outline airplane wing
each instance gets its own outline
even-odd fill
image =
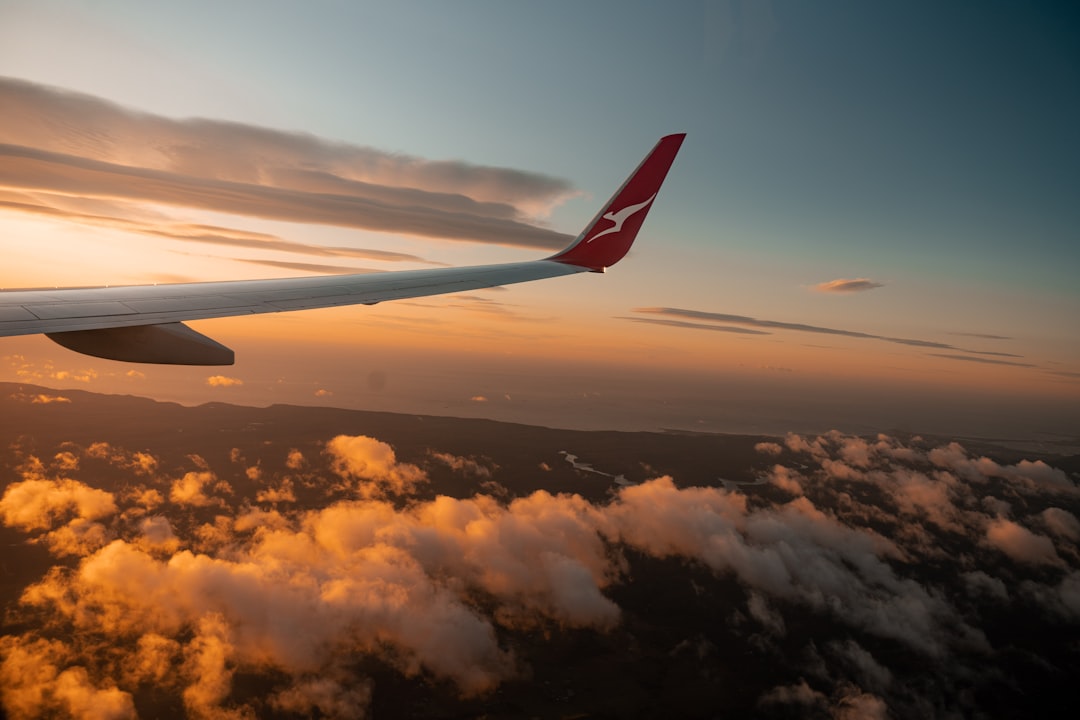
[[[62,346],[87,355],[130,362],[191,365],[231,365],[234,359],[233,351],[185,325],[183,321],[382,302],[498,286],[586,272],[603,272],[627,254],[686,135],[678,134],[663,137],[571,245],[553,256],[531,261],[491,265],[298,278],[45,290],[0,290],[0,337],[42,333]]]

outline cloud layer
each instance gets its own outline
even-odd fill
[[[58,556],[78,556],[70,570],[58,565],[25,588],[13,616],[23,627],[0,638],[0,700],[13,719],[65,712],[101,717],[135,717],[137,689],[145,682],[172,694],[195,717],[245,717],[269,710],[332,717],[364,717],[376,686],[350,658],[374,657],[406,676],[448,683],[464,696],[485,694],[527,672],[528,659],[513,640],[548,627],[611,634],[625,622],[614,589],[632,584],[637,558],[686,563],[734,583],[741,593],[715,601],[714,612],[730,617],[731,639],[799,658],[756,698],[761,713],[803,709],[832,714],[907,715],[926,710],[925,701],[952,712],[969,713],[974,707],[960,688],[993,680],[1000,648],[982,613],[996,607],[1066,625],[1080,621],[1080,493],[1065,473],[1041,461],[1005,463],[970,454],[960,445],[833,434],[759,443],[760,477],[746,487],[683,486],[667,475],[612,489],[607,502],[540,491],[517,497],[417,495],[433,470],[514,485],[495,465],[432,450],[404,462],[389,445],[369,436],[338,435],[314,453],[281,447],[276,472],[265,472],[236,447],[220,469],[191,454],[185,467],[163,472],[155,456],[99,443],[84,448],[70,443],[48,460],[22,454],[18,478],[0,497],[0,520]],[[221,474],[233,466],[262,488],[256,501],[237,501]],[[104,463],[127,478],[122,492],[93,487],[88,465]],[[237,694],[235,675],[273,673],[262,700]],[[900,662],[903,658],[939,673],[932,686],[920,686]],[[326,500],[313,508],[296,502],[300,491]],[[698,654],[710,655],[709,643],[695,639]],[[822,638],[812,629],[836,628]]]
[[[0,156],[0,207],[202,243],[343,257],[374,257],[379,252],[345,248],[322,248],[258,233],[189,224],[164,216],[147,205],[183,207],[294,222],[329,224],[385,232],[554,250],[567,244],[569,237],[531,223],[574,194],[566,181],[532,173],[455,161],[433,161],[320,139],[310,135],[207,119],[172,119],[127,109],[98,98],[10,78],[0,78],[0,100],[5,108]]]

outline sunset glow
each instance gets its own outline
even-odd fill
[[[171,42],[150,56],[145,43],[178,22],[167,14],[128,14],[116,3],[71,12],[109,32],[81,34],[77,44],[32,3],[5,9],[5,79],[1,172],[5,252],[0,287],[41,287],[277,277],[308,273],[375,271],[528,259],[564,245],[658,134],[687,129],[689,141],[633,253],[611,273],[386,306],[199,324],[224,343],[257,342],[261,350],[242,355],[237,375],[268,375],[295,343],[309,343],[325,369],[319,385],[337,385],[334,402],[363,408],[365,399],[347,392],[349,374],[378,370],[365,364],[372,354],[449,368],[442,356],[475,356],[486,371],[539,372],[538,382],[554,387],[581,366],[646,369],[656,390],[685,372],[771,372],[803,385],[858,377],[860,382],[921,387],[953,405],[952,389],[1030,397],[1032,417],[1047,403],[1080,399],[1080,352],[1074,320],[1080,312],[1080,296],[1066,269],[1080,267],[1074,243],[1063,240],[1075,207],[1051,205],[1053,193],[1012,195],[1016,218],[1040,213],[1041,239],[1020,243],[1014,222],[985,223],[1004,208],[989,193],[980,207],[963,196],[955,207],[896,214],[922,196],[898,194],[906,181],[900,159],[884,155],[857,208],[815,190],[778,182],[765,197],[763,180],[792,169],[773,153],[732,152],[727,135],[752,143],[833,143],[835,185],[849,182],[850,165],[864,149],[858,137],[782,129],[737,130],[763,112],[740,85],[742,74],[784,86],[794,80],[784,34],[795,31],[781,15],[736,27],[756,44],[735,52],[714,34],[725,12],[710,8],[698,58],[671,53],[670,91],[714,87],[721,104],[691,107],[674,100],[609,133],[587,121],[544,138],[550,159],[528,151],[536,130],[509,117],[495,136],[485,123],[442,119],[413,134],[377,121],[345,133],[325,116],[307,124],[284,100],[291,91],[278,83],[232,97],[211,86],[185,107],[141,91],[143,72],[164,73],[177,88],[190,87]],[[78,358],[46,343],[5,340],[4,355],[24,354],[27,363],[94,367],[99,389],[162,394],[198,402],[205,386],[199,373],[142,368],[137,384],[109,362]],[[941,127],[925,147],[908,143],[907,154],[930,154],[965,122],[963,108],[943,102]],[[365,86],[365,105],[373,108],[371,92],[387,92],[385,108],[424,97],[422,87]],[[848,103],[842,76],[833,78],[815,113],[842,112]],[[466,398],[478,379],[463,366],[442,381]],[[243,36],[243,55],[257,55],[273,31]],[[245,81],[241,64],[220,68],[228,86]],[[495,35],[507,32],[492,15],[476,25]],[[515,100],[502,94],[484,101],[509,111]],[[97,60],[110,69],[91,82],[85,72]],[[344,117],[353,112],[343,93],[330,91]],[[1036,158],[1052,137],[1028,138]],[[124,73],[111,64],[125,52],[134,59]],[[568,78],[564,102],[584,91]],[[892,120],[882,120],[881,137],[898,132]],[[0,377],[20,378],[9,360]],[[965,160],[941,159],[959,173]],[[447,139],[439,147],[430,141],[441,130]],[[1016,432],[1036,431],[1020,420]]]

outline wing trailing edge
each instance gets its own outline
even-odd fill
[[[363,304],[457,292],[538,280],[589,271],[602,272],[625,257],[640,229],[686,135],[678,134],[663,137],[575,240],[565,249],[545,259],[505,264],[350,275],[119,287],[0,291],[0,337],[42,333],[64,347],[87,355],[126,362],[192,365],[230,365],[235,360],[232,350],[182,324],[192,320]]]

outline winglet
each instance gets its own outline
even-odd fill
[[[662,138],[603,208],[569,247],[547,259],[600,272],[619,261],[629,250],[667,174],[684,139],[686,134],[673,134]]]

